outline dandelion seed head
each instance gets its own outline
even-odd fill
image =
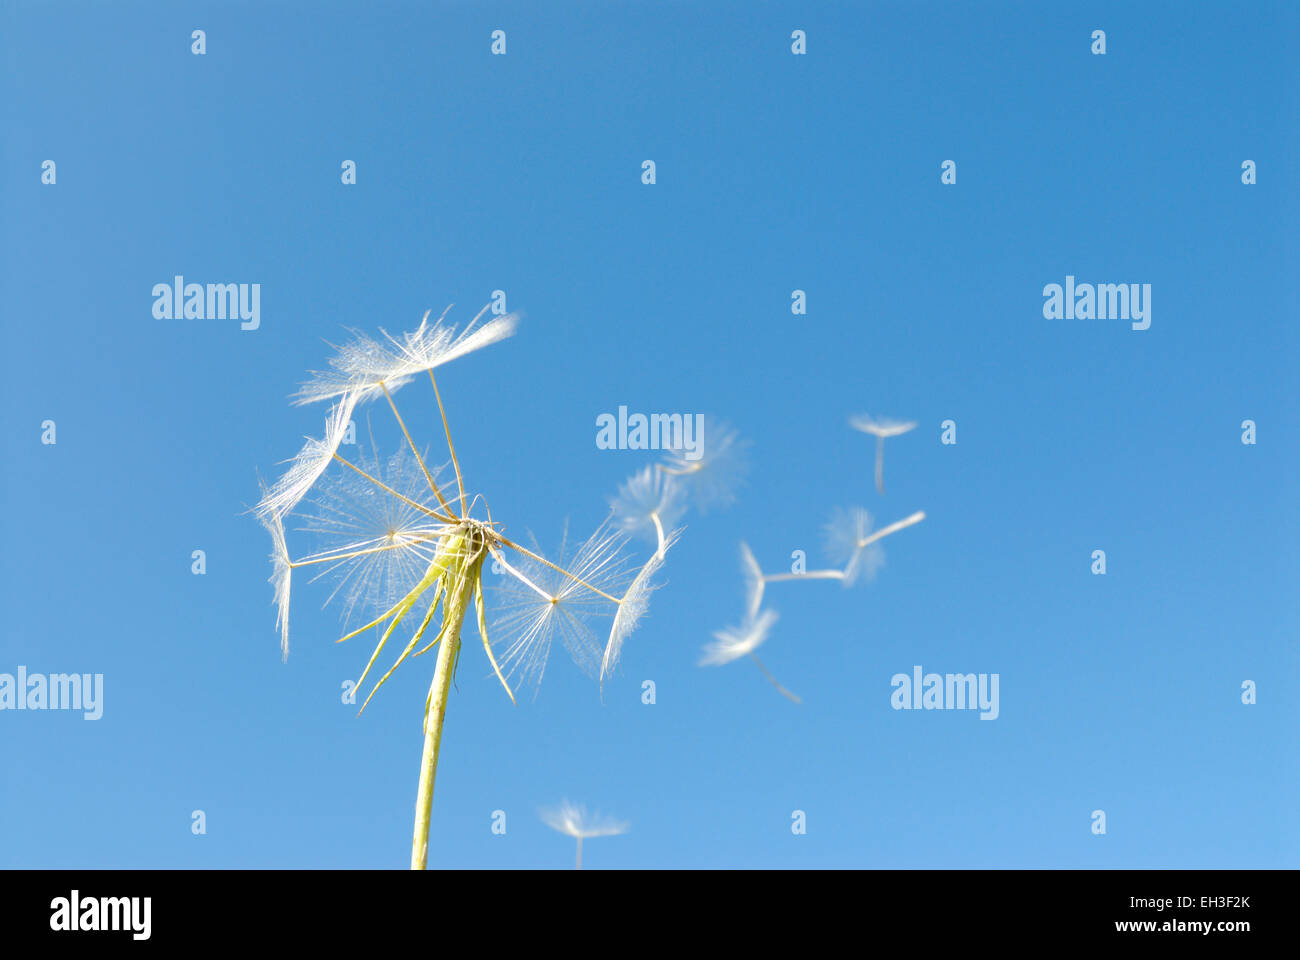
[[[594,619],[612,614],[617,604],[577,581],[618,597],[633,576],[625,550],[626,538],[605,522],[588,539],[575,546],[569,542],[567,524],[555,561],[567,574],[525,555],[502,557],[510,566],[501,570],[500,583],[492,589],[497,596],[495,619],[489,632],[499,665],[515,690],[531,690],[536,697],[554,640],[558,638],[578,667],[593,678],[598,678],[603,648],[589,623]],[[534,552],[541,552],[533,539]]]
[[[587,838],[621,835],[628,831],[629,825],[625,822],[588,814],[583,806],[573,804],[565,800],[560,805],[540,811],[540,817],[546,825],[559,832],[575,838]]]
[[[368,619],[390,608],[420,581],[436,553],[437,539],[449,528],[412,504],[403,501],[353,471],[344,468],[324,476],[298,514],[301,531],[315,535],[317,550],[312,556],[359,554],[316,566],[311,577],[335,582],[326,604],[338,599],[344,624],[359,616]],[[440,508],[420,462],[408,445],[385,457],[358,449],[358,467],[407,499],[432,511]],[[446,467],[433,464],[422,458],[436,485]]]
[[[664,464],[670,474],[679,477],[682,486],[688,490],[701,510],[728,506],[736,500],[736,491],[748,473],[747,442],[741,439],[738,432],[726,422],[705,415],[699,439],[700,446],[698,459],[689,459],[683,447],[670,448],[665,455]]]
[[[778,618],[777,611],[768,610],[752,617],[747,617],[738,627],[730,627],[717,631],[713,634],[714,640],[705,646],[699,665],[723,665],[750,654],[765,641]]]
[[[626,533],[642,536],[657,543],[659,526],[666,532],[679,521],[685,510],[683,500],[684,490],[677,478],[667,474],[652,465],[644,468],[624,482],[610,502],[615,523]]]
[[[886,438],[896,436],[910,431],[919,425],[916,421],[905,421],[880,417],[873,417],[867,414],[859,414],[850,417],[849,425],[853,428],[880,438]]]
[[[602,682],[617,666],[625,640],[632,633],[648,609],[651,593],[661,585],[654,582],[654,577],[662,567],[668,551],[675,543],[681,532],[679,528],[667,535],[662,549],[655,552],[636,575],[624,594],[615,615],[602,660],[600,678]]]
[[[368,400],[380,395],[385,388],[391,393],[406,383],[416,374],[432,370],[455,359],[511,336],[516,329],[518,318],[516,314],[497,316],[478,326],[478,321],[486,311],[486,307],[458,335],[454,327],[443,324],[447,311],[431,325],[426,314],[417,330],[396,337],[381,329],[379,339],[351,330],[353,340],[336,348],[336,355],[328,360],[330,370],[314,372],[293,397],[294,403],[303,404],[355,392],[361,400]]]

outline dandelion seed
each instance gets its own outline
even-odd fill
[[[765,588],[765,578],[757,561],[747,544],[743,542],[740,545],[741,566],[745,587],[746,609],[746,618],[751,620],[757,616],[762,600]]]
[[[626,833],[630,827],[627,823],[605,818],[589,816],[583,807],[573,805],[566,800],[558,807],[542,810],[540,814],[542,821],[551,828],[576,839],[577,843],[576,869],[582,869],[582,844],[584,839],[620,835]]]
[[[870,534],[873,522],[870,512],[860,507],[836,508],[830,520],[824,527],[824,541],[827,554],[833,562],[844,564],[842,582],[845,587],[852,586],[864,577],[870,581],[884,562],[884,551],[877,545],[864,543]]]
[[[285,532],[282,520],[278,513],[272,512],[260,520],[272,536],[273,550],[271,557],[273,565],[273,573],[269,579],[274,588],[274,602],[277,607],[277,626],[281,635],[282,657],[287,659],[289,644],[289,612],[292,566],[287,546]]]
[[[257,516],[264,521],[272,514],[283,516],[292,511],[321,476],[336,454],[353,414],[358,398],[355,393],[346,393],[331,409],[323,439],[307,438],[306,443],[285,472],[269,491],[264,491],[262,499],[254,509]]]
[[[615,522],[627,533],[644,536],[657,544],[657,552],[661,559],[666,547],[666,530],[672,528],[686,511],[682,502],[684,490],[676,478],[648,465],[620,486],[617,496],[610,501]]]
[[[604,523],[592,536],[571,550],[568,544],[567,525],[556,559],[567,574],[524,555],[512,563],[498,553],[495,557],[505,571],[500,585],[494,589],[498,597],[498,617],[492,628],[502,669],[516,689],[530,690],[535,698],[545,670],[553,640],[558,638],[576,664],[587,674],[598,679],[603,647],[589,624],[594,618],[613,614],[618,605],[574,577],[608,594],[619,595],[632,577],[623,548],[627,540]]]
[[[740,625],[715,632],[713,643],[707,644],[700,665],[721,665],[748,655],[777,690],[795,702],[802,701],[779,683],[753,651],[765,641],[777,618],[775,611],[759,612],[767,583],[800,580],[838,580],[847,588],[865,577],[869,580],[883,563],[883,550],[876,544],[880,539],[923,520],[926,514],[920,511],[874,532],[871,515],[860,506],[846,509],[837,508],[824,529],[826,548],[833,562],[844,563],[843,569],[825,569],[796,573],[764,574],[746,543],[741,543],[741,568],[745,582],[746,608],[745,617]]]
[[[659,585],[652,582],[653,578],[663,565],[667,550],[673,546],[681,533],[680,529],[672,532],[666,537],[659,551],[652,555],[633,580],[619,602],[601,663],[600,680],[602,684],[616,667],[626,638],[631,635],[648,609],[650,596]]]
[[[408,499],[399,499],[353,471],[342,471],[323,477],[301,507],[299,531],[316,534],[318,556],[340,554],[346,557],[325,565],[312,579],[331,578],[337,583],[324,603],[341,600],[343,624],[350,625],[358,613],[368,618],[391,607],[420,580],[435,554],[436,542],[447,526],[432,520],[417,504],[432,510],[439,505],[430,496],[424,470],[409,447],[402,447],[385,459],[363,451],[358,462],[365,472]],[[393,548],[347,556],[350,552],[381,545]],[[431,471],[435,481],[444,468],[438,467]]]
[[[915,428],[918,424],[914,421],[902,421],[871,417],[865,413],[849,418],[850,427],[877,437],[877,446],[875,466],[875,482],[878,493],[884,494],[883,475],[883,461],[884,441],[888,438],[903,434]]]
[[[714,641],[706,645],[699,665],[723,665],[753,653],[767,638],[778,617],[777,611],[767,610],[754,617],[747,617],[738,627],[730,627],[714,632]]]
[[[692,494],[698,507],[703,511],[716,506],[720,507],[729,505],[735,501],[735,491],[749,470],[746,455],[748,443],[740,439],[739,434],[725,422],[706,415],[700,437],[700,455],[698,459],[689,459],[683,447],[670,448],[659,468],[665,474],[681,478],[682,485]]]
[[[427,371],[512,336],[517,329],[518,315],[513,313],[495,317],[476,329],[475,325],[488,308],[484,307],[459,335],[452,336],[445,345],[437,341],[431,331],[422,336],[416,335],[408,339],[404,356],[412,372]]]
[[[782,694],[796,703],[801,703],[801,699],[780,684],[757,656],[755,651],[767,638],[778,617],[776,611],[768,610],[745,619],[739,626],[727,628],[714,632],[714,641],[706,645],[699,664],[703,666],[727,664],[747,655],[773,686]]]
[[[883,551],[876,543],[885,537],[923,521],[926,515],[923,511],[917,511],[905,518],[874,531],[872,518],[866,510],[860,507],[846,509],[837,509],[825,529],[826,548],[833,560],[845,562],[843,580],[846,587],[854,585],[863,575],[870,580],[884,563]]]
[[[294,396],[294,402],[301,405],[349,393],[356,393],[360,399],[370,399],[379,394],[383,385],[391,392],[408,382],[413,375],[432,370],[453,360],[509,337],[515,332],[518,317],[514,314],[495,317],[481,326],[475,326],[488,308],[486,306],[458,335],[453,327],[442,325],[450,306],[437,321],[430,325],[427,312],[418,329],[398,339],[381,329],[382,339],[375,339],[355,331],[351,342],[337,348],[337,355],[329,360],[330,371],[316,371]]]

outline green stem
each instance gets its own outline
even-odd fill
[[[411,865],[414,870],[426,870],[434,784],[446,706],[461,646],[460,634],[470,599],[480,582],[482,565],[486,552],[482,536],[476,529],[448,535],[440,545],[439,554],[430,570],[439,569],[443,578],[443,618],[438,641],[441,645],[426,705],[421,770],[417,795]]]
[[[460,646],[460,630],[464,609],[462,603],[456,622],[446,624],[430,691],[424,726],[425,732],[416,807],[411,860],[411,870],[426,870],[432,803],[438,756],[445,712],[457,653]]]

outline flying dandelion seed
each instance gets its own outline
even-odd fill
[[[727,628],[714,632],[714,641],[706,646],[699,665],[723,665],[750,654],[765,641],[778,616],[774,610],[764,611],[754,618],[748,618],[738,627]]]
[[[661,557],[666,549],[666,530],[675,526],[685,511],[683,502],[684,490],[677,478],[648,465],[620,486],[618,493],[611,501],[611,509],[616,522],[624,532],[643,536],[657,543],[657,552]]]
[[[620,835],[626,833],[629,828],[627,823],[604,818],[589,816],[583,807],[571,804],[566,800],[558,807],[541,810],[540,815],[542,820],[546,825],[559,832],[575,838],[577,842],[576,869],[582,869],[582,847],[584,839]]]
[[[527,684],[539,679],[555,635],[593,671],[599,650],[586,621],[600,611],[613,616],[611,632],[599,661],[601,682],[615,665],[624,642],[646,611],[655,575],[678,532],[659,534],[660,550],[632,577],[620,556],[624,539],[605,527],[577,549],[567,568],[506,537],[488,508],[486,521],[472,515],[481,497],[469,497],[433,369],[513,334],[515,315],[494,318],[478,327],[486,308],[461,332],[425,317],[415,332],[376,339],[361,335],[338,349],[328,371],[314,375],[295,396],[296,403],[334,400],[323,440],[309,440],[284,475],[263,494],[253,511],[272,536],[272,581],[282,646],[287,657],[291,572],[303,566],[339,578],[331,597],[341,599],[345,623],[359,610],[372,619],[338,639],[342,642],[372,629],[382,632],[357,684],[363,684],[399,626],[412,632],[390,667],[372,686],[361,711],[401,664],[438,646],[437,661],[425,705],[424,734],[411,860],[413,870],[426,867],[433,790],[445,711],[461,648],[461,632],[472,607],[487,661],[512,702],[515,694],[493,652],[494,644],[516,676]],[[428,375],[443,427],[456,485],[443,487],[411,436],[392,395],[420,372]],[[355,464],[338,453],[340,442],[358,402],[383,395],[410,451],[382,460],[373,452]],[[482,579],[483,565],[490,556],[550,609],[509,603],[490,640]],[[308,531],[329,542],[325,549],[294,560],[288,551],[284,522],[310,491],[316,493],[301,515]],[[441,610],[431,641],[424,638]],[[338,477],[324,473],[336,461]]]
[[[877,543],[866,541],[872,532],[873,519],[866,509],[859,507],[837,508],[824,528],[824,541],[827,554],[833,562],[843,564],[841,582],[846,588],[864,580],[871,580],[884,563],[884,551]]]
[[[847,588],[864,579],[871,579],[884,561],[883,551],[876,544],[880,539],[925,520],[925,512],[918,511],[881,529],[872,531],[873,521],[869,513],[861,507],[837,508],[824,528],[824,537],[826,549],[833,562],[843,563],[845,567],[807,571],[800,573],[760,574],[763,584],[788,581],[835,580]],[[747,582],[754,576],[751,565],[757,566],[746,549],[742,556],[742,563]],[[751,607],[756,609],[755,595],[761,602],[762,590],[750,586],[747,590]]]
[[[715,632],[713,641],[705,646],[703,655],[698,663],[702,666],[723,665],[747,656],[752,660],[772,685],[782,694],[796,703],[800,703],[801,699],[779,683],[754,652],[767,638],[779,615],[774,610],[766,610],[754,616],[747,616],[740,626],[727,628]]]
[[[839,581],[845,588],[871,578],[883,563],[883,552],[877,543],[881,539],[924,520],[925,512],[919,511],[874,532],[870,513],[860,507],[836,509],[824,529],[826,549],[834,562],[844,563],[844,568],[832,568],[794,573],[764,574],[748,545],[742,542],[740,546],[741,568],[745,589],[745,616],[740,625],[715,632],[714,641],[706,646],[700,665],[721,665],[748,655],[780,693],[797,703],[802,701],[779,683],[754,652],[767,638],[778,617],[774,611],[759,612],[767,584],[776,582],[824,580]]]
[[[636,628],[640,620],[648,610],[650,595],[659,586],[653,579],[662,566],[668,549],[674,545],[681,533],[680,528],[668,534],[661,544],[660,549],[650,558],[636,575],[619,601],[601,663],[600,680],[602,684],[617,666],[625,640]]]
[[[850,418],[849,425],[853,428],[877,437],[877,445],[875,467],[875,482],[877,490],[880,494],[884,494],[883,473],[883,461],[884,443],[886,439],[909,432],[918,425],[915,421],[903,421],[875,418],[861,413]]]
[[[746,620],[752,620],[757,616],[762,602],[766,582],[760,566],[747,544],[742,542],[740,546],[741,567],[744,584],[746,605]]]
[[[747,451],[748,445],[730,425],[713,417],[705,416],[700,439],[701,445],[699,458],[692,461],[681,447],[668,449],[659,470],[669,476],[681,478],[681,485],[690,492],[701,511],[705,512],[712,507],[726,507],[736,500],[735,490],[743,481],[748,471]]]

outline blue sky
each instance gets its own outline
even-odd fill
[[[564,523],[594,528],[620,482],[655,455],[596,449],[595,418],[606,411],[707,412],[730,420],[751,443],[751,474],[732,509],[693,515],[606,697],[557,650],[537,701],[510,707],[475,643],[467,643],[450,705],[434,807],[431,867],[568,867],[573,844],[538,821],[537,808],[568,798],[631,823],[629,834],[586,844],[586,867],[1297,867],[1297,756],[1296,338],[1297,9],[1278,4],[553,4],[124,4],[12,4],[2,13],[1,190],[6,354],[1,671],[103,673],[105,713],[0,712],[0,865],[11,867],[402,867],[407,862],[429,657],[401,669],[360,719],[339,695],[370,653],[364,639],[335,646],[339,620],[320,587],[295,586],[290,659],[279,659],[264,531],[243,511],[258,498],[256,482],[322,426],[323,408],[290,407],[287,397],[348,327],[410,330],[429,308],[465,320],[499,288],[524,318],[517,337],[447,366],[439,376],[464,468],[497,517],[553,546]],[[761,655],[803,704],[784,701],[749,664],[698,668],[701,646],[742,611],[737,545],[744,538],[769,572],[802,548],[820,566],[820,529],[834,507],[854,503],[886,523],[923,508],[927,521],[884,542],[887,563],[871,584],[773,583],[767,597],[782,617]],[[179,273],[193,281],[261,283],[261,325],[153,318],[151,288]],[[1042,287],[1066,278],[1152,284],[1151,329],[1116,320],[1044,320]],[[1001,715],[890,709],[891,676],[925,670],[999,674]],[[888,442],[883,497],[872,487],[873,442],[846,425],[857,411],[917,419],[915,432]],[[399,395],[417,436],[438,441],[431,399],[416,383]],[[506,30],[507,55],[489,55],[492,30]],[[792,290],[807,291],[807,315],[790,313]],[[807,55],[791,55],[793,29],[807,31]],[[1106,30],[1107,54],[1089,53],[1093,29]],[[1257,422],[1257,444],[1241,444],[1241,420]],[[1106,550],[1107,575],[1090,574],[1093,550]],[[206,55],[191,54],[191,30],[206,30]],[[957,444],[939,443],[943,420],[957,422]],[[357,184],[340,184],[342,161],[357,162]],[[1241,704],[1242,681],[1258,684],[1258,703]],[[206,812],[207,834],[191,833],[191,811]]]

